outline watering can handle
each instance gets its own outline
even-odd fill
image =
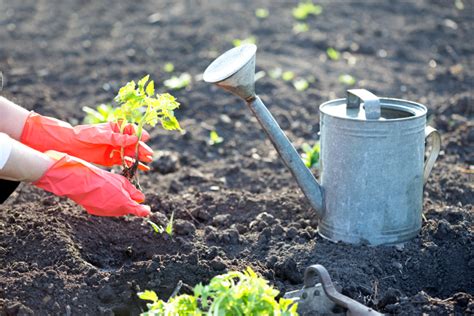
[[[359,108],[361,101],[364,103],[365,113],[366,118],[370,120],[378,120],[381,115],[381,111],[380,100],[376,95],[365,89],[351,89],[347,91],[347,108]]]
[[[440,134],[437,130],[430,126],[426,126],[428,127],[425,127],[425,140],[429,137],[431,136],[432,142],[432,148],[427,159],[426,160],[424,164],[423,181],[424,185],[426,183],[433,167],[436,160],[440,151],[441,143],[441,139]]]

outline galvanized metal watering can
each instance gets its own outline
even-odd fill
[[[205,71],[203,78],[206,82],[213,83],[244,99],[296,180],[308,200],[319,216],[319,234],[332,241],[341,241],[349,243],[367,243],[373,245],[402,243],[414,237],[421,229],[423,188],[440,150],[440,135],[435,129],[426,126],[426,106],[414,102],[389,98],[379,98],[367,90],[357,89],[347,91],[347,98],[328,101],[320,106],[320,142],[321,146],[320,161],[321,177],[318,183],[269,111],[255,93],[254,83],[256,46],[250,44],[231,49],[212,62]],[[432,149],[425,162],[425,138],[432,136]]]

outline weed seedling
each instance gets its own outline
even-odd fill
[[[336,61],[340,59],[340,52],[335,49],[331,47],[329,48],[328,48],[326,52],[328,57],[332,60]]]
[[[290,81],[294,79],[295,77],[295,76],[294,72],[290,71],[284,71],[281,76],[284,81]]]
[[[169,79],[164,81],[164,86],[170,89],[175,90],[183,89],[189,85],[191,81],[191,75],[188,73],[183,73],[179,76],[174,76]]]
[[[295,80],[294,79],[293,84],[294,88],[298,91],[301,92],[309,88],[309,83],[306,79],[302,78],[300,78]]]
[[[270,286],[266,280],[258,276],[251,268],[247,268],[247,270],[243,272],[232,271],[222,275],[214,276],[208,285],[199,284],[195,286],[192,295],[183,294],[170,297],[167,302],[160,300],[154,291],[145,291],[138,294],[138,298],[152,302],[147,304],[149,310],[141,315],[143,316],[160,315],[271,315],[292,316],[297,315],[297,304],[292,300],[283,298],[277,299],[279,291]]]
[[[293,8],[292,13],[294,18],[298,20],[305,20],[307,19],[309,15],[318,15],[322,13],[322,7],[313,3],[309,1],[307,2],[303,2],[299,3],[297,7]]]
[[[340,75],[338,79],[339,79],[339,82],[348,86],[352,86],[356,83],[356,79],[352,76],[348,74],[342,74],[344,75]]]
[[[171,238],[173,234],[174,215],[174,212],[172,212],[170,219],[169,219],[165,229],[165,231]]]
[[[214,130],[213,129],[210,133],[209,138],[209,142],[208,142],[211,146],[219,144],[223,142],[224,140],[224,138],[219,136],[219,134]]]
[[[175,68],[173,63],[167,62],[169,63],[167,63],[163,66],[163,70],[168,73],[169,73],[173,72]]]
[[[318,167],[319,163],[320,153],[320,143],[318,142],[317,141],[315,145],[311,147],[309,144],[305,143],[302,145],[302,149],[304,153],[302,154],[302,158],[305,164],[308,168],[312,168],[313,166]]]
[[[250,37],[243,39],[236,39],[232,40],[232,43],[235,47],[240,46],[246,44],[256,44],[257,42],[257,38],[254,36],[250,36]]]
[[[268,9],[264,8],[257,8],[255,11],[255,13],[256,17],[260,19],[264,19],[268,17],[269,16],[269,12]]]
[[[293,26],[293,32],[296,34],[303,33],[309,31],[309,25],[307,23],[303,23],[299,22],[300,23],[295,23]]]
[[[147,220],[147,221],[151,226],[154,231],[159,234],[166,233],[172,238],[173,232],[174,212],[173,212],[165,228],[164,228],[160,225],[159,225],[154,222],[150,220]]]

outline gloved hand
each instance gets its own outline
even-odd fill
[[[100,216],[120,216],[129,214],[133,214],[139,216],[147,216],[150,212],[149,206],[138,204],[145,199],[143,193],[138,190],[124,177],[120,175],[108,172],[80,159],[57,152],[49,150],[46,154],[56,161],[34,185],[59,196],[65,196],[69,198],[85,208],[88,213]]]
[[[134,126],[130,124],[125,127],[124,134],[119,133],[119,125],[113,122],[98,124],[72,126],[68,123],[54,118],[44,116],[31,112],[25,123],[20,140],[24,144],[39,151],[44,152],[48,150],[54,150],[69,154],[87,161],[104,166],[121,165],[121,157],[120,153],[121,147],[125,147],[124,154],[127,159],[135,159],[135,148],[138,138],[134,133]],[[144,131],[139,146],[139,160],[146,163],[152,161],[153,150],[148,146],[144,142],[150,138],[149,134]],[[142,170],[148,170],[150,169],[142,164],[140,166]]]

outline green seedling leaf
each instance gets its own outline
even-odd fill
[[[330,47],[331,48],[328,48],[326,52],[328,56],[331,60],[335,60],[335,61],[340,59],[340,52],[335,49]]]
[[[158,301],[158,297],[154,291],[146,290],[143,292],[141,292],[137,293],[138,297],[143,300],[148,300],[154,302]]]
[[[179,76],[174,76],[169,79],[164,81],[164,85],[168,88],[173,90],[177,90],[182,89],[186,87],[190,84],[191,80],[191,75],[188,73],[183,73]]]
[[[212,145],[216,145],[222,143],[224,140],[224,138],[220,137],[217,132],[218,131],[213,130],[210,132],[209,139],[209,143],[212,147]]]
[[[306,90],[309,86],[309,82],[305,79],[304,78],[300,78],[293,81],[293,85],[296,90],[301,92],[302,91]]]
[[[168,62],[168,63],[165,64],[163,68],[164,71],[168,73],[169,73],[173,72],[175,68],[173,63]]]
[[[268,9],[264,8],[258,8],[255,10],[255,14],[257,18],[264,19],[268,17],[269,15],[269,13]]]
[[[283,72],[281,68],[274,68],[269,71],[269,76],[273,79],[279,79],[282,75]]]
[[[320,5],[316,5],[313,3],[309,1],[305,2],[300,2],[297,7],[293,8],[292,13],[294,18],[298,20],[306,20],[309,16],[310,15],[320,15],[322,12],[322,8]]]
[[[285,81],[290,81],[294,79],[295,78],[295,74],[291,71],[286,71],[282,73],[282,79]]]
[[[254,81],[256,82],[261,79],[265,77],[266,76],[266,72],[262,70],[263,71],[259,71],[255,73]]]
[[[320,151],[320,143],[316,142],[314,146],[310,146],[309,144],[305,143],[301,147],[303,151],[302,158],[305,164],[308,168],[312,168],[314,166],[318,167],[317,166],[319,165]]]
[[[300,23],[295,23],[293,26],[293,32],[296,34],[303,33],[309,31],[309,25],[307,23],[303,23],[299,22]]]
[[[254,36],[250,36],[250,37],[243,39],[236,39],[232,40],[232,43],[235,47],[240,46],[246,44],[256,44],[257,42],[257,38]]]
[[[340,75],[338,79],[339,79],[339,82],[348,86],[351,86],[355,84],[356,83],[356,79],[352,76],[348,74],[342,74],[344,75]]]
[[[157,224],[150,220],[147,220],[147,221],[152,227],[155,232],[159,234],[163,233],[164,229],[163,227]]]
[[[84,120],[83,120],[85,124],[96,124],[108,122],[114,120],[114,109],[111,105],[107,104],[100,104],[96,109],[90,108],[92,107],[85,106],[81,109],[86,113]]]
[[[165,231],[171,238],[173,234],[174,213],[174,212],[172,212],[171,216],[165,229]]]

